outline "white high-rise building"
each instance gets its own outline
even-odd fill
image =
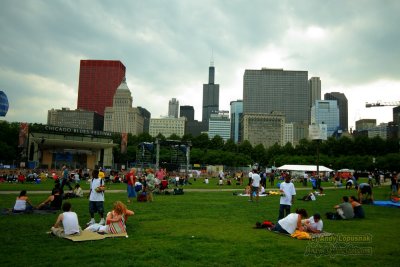
[[[119,86],[116,91],[113,100],[113,107],[105,107],[104,118],[104,131],[116,132],[117,133],[130,133],[133,135],[137,135],[143,132],[143,127],[144,121],[142,116],[137,108],[132,107],[132,98],[131,93],[128,87],[124,78]]]
[[[149,134],[154,137],[161,133],[163,136],[168,137],[172,135],[172,134],[176,134],[177,136],[181,137],[185,134],[185,130],[186,122],[187,121],[186,117],[175,118],[173,117],[167,117],[165,118],[151,118],[150,121],[149,130]]]
[[[172,98],[169,102],[168,115],[169,117],[178,118],[179,116],[179,102],[176,98]]]
[[[286,123],[285,126],[284,132],[283,145],[286,145],[288,142],[294,145],[294,123]]]
[[[208,134],[209,138],[213,138],[214,136],[219,135],[226,142],[229,138],[230,140],[231,126],[231,122],[229,118],[229,111],[219,111],[218,114],[211,114],[209,118],[209,129]]]

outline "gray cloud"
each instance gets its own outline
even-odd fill
[[[398,32],[400,1],[231,1],[186,1],[182,0],[166,1],[157,0],[143,1],[41,1],[35,0],[19,1],[3,0],[0,12],[0,88],[9,96],[10,110],[6,120],[13,121],[46,122],[48,109],[65,107],[76,108],[79,65],[80,59],[110,59],[121,60],[127,68],[128,84],[133,93],[134,105],[140,105],[148,109],[156,117],[167,113],[168,99],[177,97],[181,104],[195,105],[197,118],[201,113],[201,94],[202,84],[207,82],[208,68],[213,53],[217,72],[216,79],[221,88],[221,107],[227,109],[230,101],[241,98],[242,82],[238,77],[243,75],[245,68],[261,68],[254,62],[260,62],[266,67],[275,64],[273,56],[281,60],[281,68],[307,70],[312,75],[320,76],[325,89],[340,87],[350,88],[380,80],[387,80],[399,83],[400,39]],[[323,37],[314,39],[306,33],[311,27],[322,30]],[[400,94],[393,90],[391,98],[400,98]],[[371,101],[378,99],[371,95]]]

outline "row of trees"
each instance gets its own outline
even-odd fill
[[[121,154],[119,146],[115,148],[114,155],[115,159],[121,162],[131,161],[136,159],[136,153],[139,142],[154,142],[156,138],[163,140],[178,140],[187,142],[190,141],[192,145],[191,152],[191,163],[233,166],[231,167],[248,166],[257,162],[262,166],[280,166],[284,164],[316,164],[317,158],[317,149],[319,149],[319,163],[333,169],[352,168],[359,170],[372,170],[376,169],[395,170],[400,169],[400,145],[398,139],[394,139],[384,140],[379,137],[370,138],[363,136],[358,136],[351,138],[344,136],[338,139],[331,137],[326,141],[320,142],[302,139],[296,147],[289,143],[283,146],[276,144],[266,149],[260,144],[253,147],[247,140],[236,145],[232,140],[224,141],[220,136],[216,136],[211,139],[209,139],[207,134],[202,134],[196,137],[189,135],[185,135],[181,138],[175,135],[170,136],[167,138],[161,135],[154,138],[145,133],[138,136],[129,136],[128,147],[128,154]],[[168,149],[160,149],[160,161],[168,161]],[[114,141],[119,144],[120,136],[116,135]]]
[[[289,143],[283,146],[276,144],[266,149],[262,144],[253,147],[247,140],[236,145],[232,140],[224,141],[219,135],[209,139],[207,133],[194,137],[189,134],[182,137],[175,135],[165,137],[160,134],[155,138],[144,132],[137,136],[128,135],[127,153],[122,154],[119,145],[114,147],[114,162],[118,163],[135,162],[140,142],[155,142],[156,138],[160,140],[177,140],[191,143],[191,163],[232,166],[233,167],[248,166],[257,162],[262,166],[279,166],[285,164],[316,164],[317,158],[317,150],[319,146],[319,163],[334,169],[347,168],[353,168],[359,170],[372,170],[376,168],[392,170],[398,170],[400,161],[400,145],[398,139],[384,140],[378,137],[370,138],[363,136],[358,136],[351,138],[344,136],[338,139],[332,137],[325,141],[319,143],[305,139],[301,140],[296,147]],[[0,161],[7,162],[22,160],[18,143],[19,123],[0,122]],[[170,158],[168,148],[162,147],[160,151],[160,162],[168,162]],[[112,137],[115,144],[121,144],[121,134],[116,134]]]

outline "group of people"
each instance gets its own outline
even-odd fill
[[[347,196],[343,196],[342,199],[342,203],[339,204],[334,206],[334,208],[336,211],[335,213],[329,212],[326,215],[328,219],[341,220],[347,220],[355,218],[365,218],[365,214],[363,208],[361,204],[355,196],[351,196],[350,198]]]
[[[106,218],[104,218],[104,199],[105,201],[104,193],[106,188],[104,180],[99,175],[99,170],[95,169],[92,173],[92,178],[90,182],[89,203],[89,211],[91,219],[87,224],[87,230],[106,233],[119,233],[126,232],[126,228],[125,224],[128,216],[134,215],[134,212],[130,210],[120,201],[115,202],[114,205],[113,210],[107,214]],[[80,234],[81,230],[79,226],[78,216],[73,212],[71,210],[71,205],[68,201],[63,204],[63,213],[60,214],[55,224],[52,228],[52,234],[59,236],[72,235]],[[94,216],[97,212],[100,217],[100,221],[96,224]]]
[[[126,208],[125,204],[120,201],[116,201],[113,206],[112,211],[108,212],[105,222],[103,219],[97,224],[95,223],[87,225],[86,230],[102,233],[109,233],[113,234],[126,233],[126,222],[129,216],[134,215],[134,212]],[[62,213],[58,217],[55,223],[51,228],[52,234],[59,237],[63,237],[75,235],[81,235],[82,229],[80,226],[78,216],[76,212],[72,211],[72,206],[70,202],[64,202],[62,206]]]

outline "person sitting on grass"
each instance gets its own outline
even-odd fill
[[[81,187],[80,188],[80,184],[76,184],[74,188],[73,192],[69,192],[65,194],[64,193],[63,199],[78,198],[83,197],[83,191]]]
[[[134,211],[127,209],[127,207],[120,201],[116,201],[114,204],[113,209],[110,213],[109,211],[106,218],[106,225],[95,224],[91,225],[85,229],[90,231],[102,233],[110,233],[115,234],[126,233],[126,221],[128,220],[128,216],[130,216],[134,215]]]
[[[301,223],[303,219],[308,217],[307,211],[304,209],[298,209],[297,208],[296,213],[291,213],[282,219],[279,220],[271,230],[286,234],[292,234],[297,230],[303,231],[305,230]]]
[[[73,235],[80,235],[81,233],[81,228],[79,225],[78,217],[76,213],[71,211],[71,203],[67,202],[64,202],[62,206],[63,213],[60,214],[57,219],[55,223],[51,229],[52,234],[59,237],[63,237]],[[61,226],[62,223],[62,228]]]
[[[303,226],[307,232],[316,233],[321,233],[323,228],[323,222],[319,213],[315,213],[314,215],[307,219],[302,221]]]
[[[353,208],[354,212],[354,218],[365,218],[365,214],[362,205],[358,202],[356,197],[355,196],[351,196],[350,198],[350,202]]]
[[[27,195],[27,191],[26,190],[22,190],[17,198],[13,209],[12,210],[13,213],[19,213],[30,212],[33,210],[33,206],[29,199]]]
[[[336,212],[337,213],[333,214],[333,217],[329,216],[332,214],[327,215],[328,218],[339,220],[342,219],[346,220],[348,219],[352,219],[354,216],[354,211],[352,206],[349,202],[349,200],[348,196],[343,196],[342,200],[344,201],[340,204],[334,206],[335,210],[336,208]]]
[[[42,210],[60,210],[62,205],[62,196],[59,189],[55,189],[54,192],[54,194],[50,195],[47,199],[37,206],[37,209]]]

